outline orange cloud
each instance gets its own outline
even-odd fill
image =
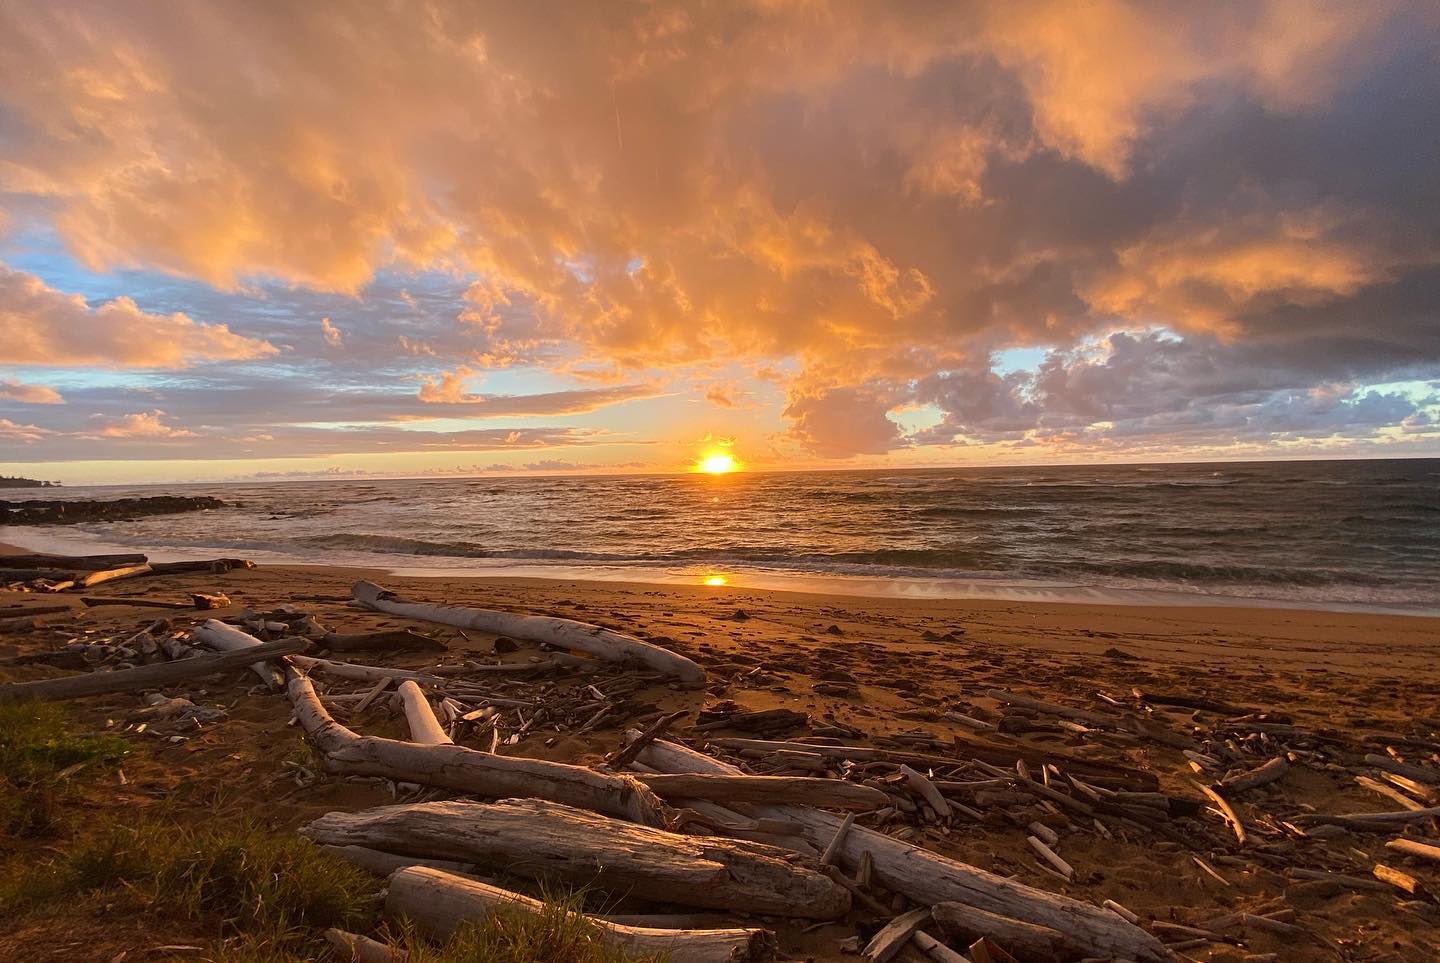
[[[93,435],[105,438],[130,438],[152,439],[197,438],[196,433],[164,424],[161,420],[165,415],[165,411],[153,410],[148,412],[132,413],[116,417],[95,414],[90,420]]]
[[[0,265],[0,363],[50,366],[94,366],[180,368],[197,362],[260,358],[275,354],[278,350],[267,342],[234,334],[226,325],[198,323],[182,313],[163,315],[143,311],[129,298],[121,297],[92,308],[82,297],[59,292],[34,276]]]
[[[0,398],[30,404],[64,404],[65,400],[59,392],[47,386],[28,384],[11,379],[0,379]]]

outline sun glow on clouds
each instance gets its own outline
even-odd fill
[[[1206,10],[1122,0],[876,6],[771,3],[520,6],[444,3],[393,6],[190,4],[163,18],[110,6],[58,0],[0,11],[0,260],[0,369],[0,418],[26,432],[25,458],[232,458],[239,438],[313,459],[406,446],[489,451],[523,427],[531,460],[618,467],[643,444],[648,468],[724,474],[743,467],[720,448],[693,458],[697,420],[722,417],[754,465],[919,463],[970,458],[1184,457],[1302,444],[1440,451],[1440,343],[1433,337],[1440,294],[1440,220],[1429,160],[1440,150],[1437,8],[1422,3],[1342,8],[1306,0],[1243,0]],[[29,239],[60,238],[76,267],[69,277]],[[405,436],[378,427],[418,418],[433,431]],[[1405,379],[1431,387],[1402,394],[1365,387]]]

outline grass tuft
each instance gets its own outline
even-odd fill
[[[67,714],[60,704],[36,701],[0,702],[0,836],[33,836],[56,832],[62,823],[63,805],[78,792],[78,785],[69,778],[77,771],[93,764],[115,766],[127,751],[127,742],[116,735],[77,735],[67,730]]]

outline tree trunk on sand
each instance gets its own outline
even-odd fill
[[[967,945],[981,937],[990,939],[1012,955],[1024,960],[1046,961],[1083,955],[1083,951],[1069,942],[1063,933],[1047,927],[1023,922],[983,911],[961,903],[949,902],[935,905],[932,909],[933,919],[947,937]]]
[[[444,939],[465,922],[482,921],[497,911],[538,915],[547,911],[543,903],[520,894],[423,867],[399,870],[390,878],[385,908],[388,915],[408,917],[426,934]],[[764,929],[656,929],[617,924],[588,916],[584,918],[595,927],[596,938],[605,945],[635,956],[660,955],[688,963],[749,963],[770,958],[774,936]]]
[[[1064,896],[1052,894],[979,869],[857,825],[846,834],[837,854],[839,863],[850,871],[859,865],[862,853],[869,851],[873,862],[873,878],[881,885],[922,905],[958,902],[1000,915],[1067,933],[1086,955],[1100,957],[1117,956],[1147,963],[1167,963],[1174,958],[1155,937],[1102,908]],[[641,753],[640,760],[656,770],[674,772],[739,773],[737,768],[677,744],[658,740]],[[835,836],[842,818],[816,810],[797,806],[761,806],[759,814],[800,823],[806,840],[823,851]]]
[[[0,686],[0,701],[31,698],[57,700],[162,687],[181,680],[202,677],[251,665],[259,661],[303,651],[310,643],[305,639],[292,638],[275,641],[236,651],[109,672],[95,672],[62,678],[16,683]]]
[[[803,777],[700,774],[642,774],[635,777],[661,797],[667,799],[695,799],[724,804],[737,803],[800,804],[869,812],[889,804],[889,795],[878,789],[838,779]]]
[[[145,564],[148,560],[145,554],[123,554],[71,556],[44,554],[23,554],[0,556],[5,565],[17,568],[58,568],[71,570],[96,571],[126,565]]]
[[[454,743],[440,725],[422,691],[414,681],[406,680],[397,689],[397,693],[402,703],[410,734],[411,741],[423,745],[446,745]]]
[[[335,773],[378,776],[492,798],[535,796],[589,809],[645,825],[659,826],[665,823],[664,807],[655,795],[631,776],[598,772],[589,768],[556,762],[502,756],[455,745],[423,745],[375,737],[363,737],[336,722],[322,706],[308,678],[291,669],[287,691],[300,724],[321,751],[327,770]]]
[[[310,823],[301,833],[322,844],[357,845],[410,855],[458,859],[536,879],[556,876],[574,883],[665,903],[811,919],[835,919],[849,910],[849,891],[815,869],[791,862],[792,854],[773,847],[721,837],[688,836],[617,820],[592,812],[538,799],[510,799],[497,803],[439,802],[381,807],[357,813],[331,812]]]
[[[200,626],[191,631],[192,637],[209,647],[218,651],[237,651],[262,644],[260,640],[237,628],[214,619],[208,619]],[[267,662],[253,664],[252,669],[270,686],[276,686],[276,668]]]
[[[77,588],[88,588],[108,582],[150,574],[152,570],[148,564],[134,565],[94,571],[76,580]]]
[[[590,624],[562,618],[524,615],[478,608],[455,607],[405,601],[375,584],[361,580],[351,588],[355,598],[370,608],[392,614],[545,643],[569,650],[584,652],[608,661],[634,661],[692,684],[704,684],[706,677],[703,668],[688,658],[630,636]]]

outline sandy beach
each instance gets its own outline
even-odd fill
[[[218,612],[162,611],[119,604],[85,608],[73,594],[0,593],[5,620],[31,607],[65,605],[69,611],[40,617],[41,628],[11,626],[0,635],[0,656],[29,655],[81,637],[133,632],[164,615],[178,625],[291,605],[340,633],[409,627],[444,641],[446,653],[354,653],[351,660],[411,668],[497,658],[493,637],[361,610],[347,603],[351,584],[362,576],[413,599],[560,616],[617,629],[691,657],[709,673],[704,691],[657,683],[630,693],[619,710],[582,735],[538,725],[500,752],[594,765],[619,746],[623,728],[662,712],[688,711],[671,736],[698,748],[717,737],[758,735],[743,728],[694,725],[718,712],[785,708],[805,715],[805,722],[765,738],[794,740],[849,729],[856,745],[889,746],[964,759],[976,720],[1001,729],[977,734],[1002,745],[1060,750],[1153,773],[1162,792],[1200,801],[1198,786],[1290,752],[1290,769],[1282,779],[1232,800],[1251,836],[1241,847],[1218,816],[1204,812],[1182,823],[1196,849],[1149,833],[1115,831],[1036,806],[1032,797],[989,808],[970,799],[983,818],[906,828],[916,843],[981,868],[1093,903],[1113,899],[1147,921],[1193,926],[1229,913],[1271,914],[1277,925],[1232,932],[1239,942],[1186,946],[1187,959],[1431,960],[1440,950],[1434,907],[1390,888],[1297,878],[1297,868],[1371,880],[1375,863],[1390,863],[1435,883],[1436,869],[1385,851],[1392,834],[1336,832],[1297,835],[1276,824],[1297,814],[1389,811],[1397,804],[1355,783],[1363,755],[1388,751],[1412,763],[1432,763],[1440,746],[1440,620],[1419,617],[1224,607],[1110,607],[989,601],[920,601],[688,586],[509,579],[406,578],[349,568],[263,566],[249,571],[156,576],[98,587],[90,595],[184,600],[191,591],[224,591],[234,605]],[[160,808],[178,820],[253,815],[278,830],[292,830],[325,812],[393,802],[389,785],[327,777],[297,779],[297,766],[312,767],[283,694],[254,691],[254,676],[240,671],[167,690],[225,710],[224,718],[174,735],[161,725],[134,735],[122,783],[95,790],[90,803],[102,811]],[[1089,726],[1057,726],[1055,715],[1004,706],[992,689],[1101,714],[1135,702],[1133,690],[1214,700],[1246,708],[1246,717],[1293,729],[1273,740],[1235,730],[1232,759],[1213,771],[1197,771],[1180,747],[1216,755],[1214,714],[1151,703],[1150,719],[1175,737],[1164,742]],[[204,940],[206,933],[139,933],[139,920],[83,924],[58,907],[54,917],[0,925],[0,959],[70,960],[78,929],[108,948]],[[837,947],[856,932],[853,920],[816,927],[779,926],[782,950],[789,958],[846,959]],[[73,708],[85,725],[120,730],[141,701],[119,694],[75,701]],[[1040,863],[1016,814],[1040,818],[1061,837],[1055,849],[1076,871],[1068,881]],[[403,720],[382,701],[346,723],[367,733],[403,736]],[[0,668],[6,682],[53,676],[52,667]],[[523,662],[540,654],[523,642],[500,661]],[[586,680],[562,675],[556,691]]]

